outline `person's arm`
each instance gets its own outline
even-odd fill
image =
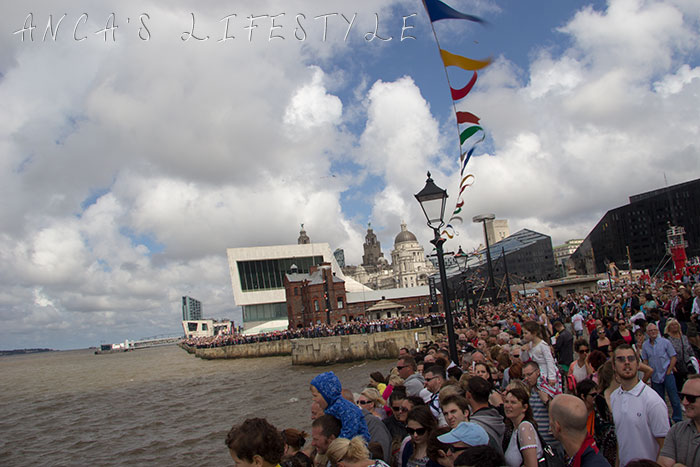
[[[557,366],[551,351],[549,347],[545,344],[542,349],[547,367],[547,375],[545,375],[548,381],[551,386],[555,386],[557,382],[556,376],[557,376],[556,372]]]
[[[538,465],[537,453],[538,441],[538,436],[533,426],[528,422],[522,422],[518,428],[519,447],[523,462],[524,467],[537,467]]]
[[[657,463],[663,467],[673,467],[677,465],[673,459],[663,456],[659,456],[658,460],[657,458]]]
[[[643,372],[643,375],[642,380],[645,384],[649,381],[653,374],[653,368],[652,368],[648,365],[644,363],[640,363],[639,368],[639,370]]]
[[[665,437],[656,437],[656,440],[659,446],[659,451],[660,453],[663,448],[664,442],[665,441]]]
[[[671,358],[669,366],[666,372],[666,375],[670,375],[671,373],[675,371],[675,367],[677,359],[677,357],[675,356],[671,357]]]
[[[595,371],[592,366],[589,362],[586,362],[587,375],[592,375]]]

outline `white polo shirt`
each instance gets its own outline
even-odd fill
[[[659,453],[659,446],[655,438],[664,438],[670,429],[668,411],[665,401],[650,387],[641,381],[629,391],[625,391],[620,387],[611,394],[611,403],[618,443],[619,460],[621,467],[634,459],[650,459],[656,461]]]

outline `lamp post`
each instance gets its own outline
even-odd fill
[[[493,272],[492,260],[490,252],[490,246],[486,226],[486,221],[495,219],[495,214],[483,214],[472,217],[473,222],[476,223],[483,222],[483,227],[486,245],[487,263],[490,283],[489,287],[491,299],[495,303],[496,299],[495,292],[495,282]]]
[[[507,259],[505,254],[504,247],[502,247],[502,256],[504,263],[504,269],[506,280],[506,285],[508,293],[508,302],[512,302],[511,286],[510,283],[507,264]]]
[[[465,281],[465,276],[467,272],[467,266],[468,258],[467,254],[463,251],[460,244],[458,252],[454,256],[455,259],[460,270],[460,274],[462,278],[462,285],[464,289],[464,297],[466,305],[467,311],[468,324],[471,329],[472,324],[471,311],[470,309],[469,298]]]
[[[439,270],[442,287],[443,304],[445,311],[450,357],[456,365],[459,361],[457,351],[453,320],[449,302],[449,294],[442,247],[445,241],[440,235],[439,231],[444,224],[444,213],[446,201],[448,195],[446,191],[436,186],[428,172],[425,186],[415,197],[420,204],[427,220],[427,225],[434,231],[434,237],[431,241],[436,248],[437,252]]]

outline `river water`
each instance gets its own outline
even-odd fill
[[[395,360],[361,362],[323,367],[293,367],[290,357],[207,361],[194,357],[175,345],[99,356],[88,350],[68,351],[0,357],[0,466],[164,465],[173,466],[232,465],[224,440],[231,426],[253,416],[264,417],[280,429],[293,427],[310,431],[310,380],[319,372],[333,370],[340,378],[343,386],[357,392],[365,386],[372,371],[387,372]]]

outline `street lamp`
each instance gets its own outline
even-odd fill
[[[456,365],[459,361],[457,351],[453,320],[449,302],[448,287],[442,248],[445,239],[441,238],[439,230],[444,226],[444,214],[446,202],[448,195],[446,191],[438,187],[433,181],[429,171],[428,173],[425,187],[415,196],[421,206],[427,220],[427,224],[434,232],[434,237],[431,241],[436,248],[437,252],[439,270],[442,287],[443,303],[445,311],[450,357]]]
[[[469,301],[469,296],[467,290],[465,276],[467,272],[468,255],[463,251],[460,244],[458,252],[454,256],[460,271],[462,286],[463,286],[465,303],[466,303],[468,324],[471,329],[472,323],[471,313]]]
[[[476,223],[483,222],[483,227],[486,245],[487,262],[490,284],[489,286],[491,299],[495,303],[496,299],[495,292],[495,283],[494,279],[492,261],[490,252],[490,248],[487,231],[486,225],[486,221],[493,220],[495,219],[495,214],[483,214],[472,217],[473,222]]]

